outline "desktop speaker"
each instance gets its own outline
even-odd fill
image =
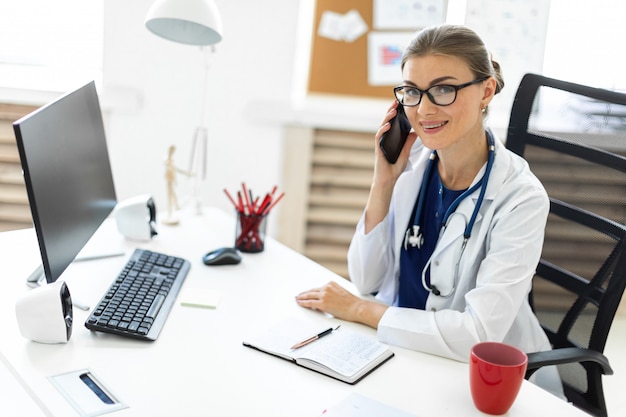
[[[56,282],[38,287],[27,292],[16,301],[16,315],[20,332],[25,338],[42,343],[65,343],[69,341],[72,332],[73,316],[73,308],[69,289],[63,280],[57,280]]]
[[[123,201],[117,204],[115,208],[114,213],[118,230],[124,237],[133,240],[146,241],[157,235],[156,226],[156,209],[153,198],[148,195],[141,195]]]

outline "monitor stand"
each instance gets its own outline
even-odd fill
[[[125,251],[121,248],[110,248],[106,251],[93,250],[95,249],[90,247],[85,247],[86,250],[80,252],[74,260],[73,263],[93,260],[125,255]],[[42,264],[39,264],[34,270],[26,279],[26,284],[31,288],[36,288],[46,284],[46,279]],[[72,295],[72,303],[74,307],[86,311],[90,309],[88,305],[78,301]]]
[[[29,287],[34,288],[41,286],[41,282],[45,280],[45,277],[43,269],[43,265],[39,265],[26,279],[26,283]]]
[[[106,258],[125,255],[126,251],[123,236],[117,231],[114,220],[108,217],[81,250],[72,262],[80,262]],[[26,279],[26,283],[30,288],[35,288],[46,284],[45,274],[43,270],[43,265],[40,264]],[[72,295],[72,303],[76,308],[87,311],[89,310],[89,306],[79,302]]]
[[[31,288],[36,288],[46,284],[46,280],[42,265],[39,265],[26,279],[26,284]],[[72,305],[77,308],[86,311],[87,311],[91,308],[87,305],[78,301],[72,295]]]
[[[125,255],[125,251],[121,249],[119,250],[103,253],[89,252],[80,252],[77,256],[72,263],[81,262],[100,259]],[[42,263],[41,265],[40,263],[26,279],[26,282],[29,287],[34,288],[41,286],[44,281],[46,281]]]

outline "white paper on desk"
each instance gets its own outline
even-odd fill
[[[335,405],[325,410],[319,417],[416,417],[416,416],[367,397],[357,393],[352,393]]]

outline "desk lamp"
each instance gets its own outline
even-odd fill
[[[214,52],[214,45],[222,40],[222,26],[221,17],[213,0],[158,0],[151,6],[145,21],[146,28],[156,35],[174,42],[190,45],[200,46],[204,54],[204,46],[210,46],[210,53]],[[206,178],[207,129],[203,123],[205,119],[207,93],[206,89],[208,74],[208,54],[204,69],[203,94],[200,125],[195,129],[192,144],[189,172],[193,174],[194,179],[193,196],[196,213],[201,214],[201,202],[198,194],[199,180]],[[198,164],[200,172],[196,172]]]

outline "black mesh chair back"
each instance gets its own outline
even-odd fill
[[[542,256],[533,283],[531,303],[555,350],[549,354],[529,355],[529,376],[538,366],[558,364],[566,396],[575,405],[594,415],[607,416],[601,375],[613,373],[603,353],[609,332],[626,284],[626,113],[626,94],[588,87],[528,73],[521,82],[512,108],[506,142],[508,148],[526,159],[535,175],[541,180],[550,197],[550,210]]]

